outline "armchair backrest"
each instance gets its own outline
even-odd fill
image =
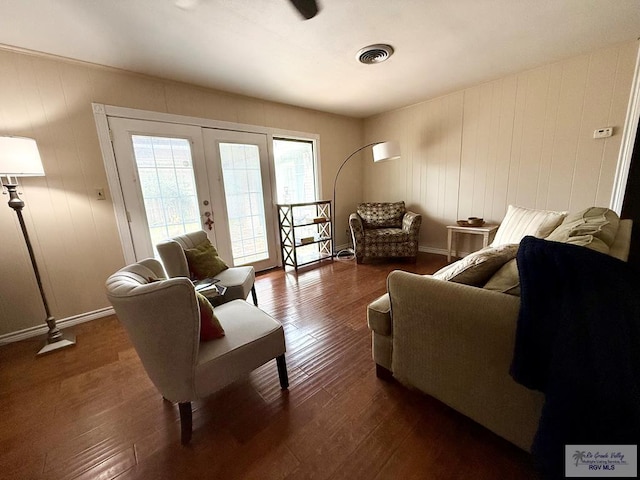
[[[199,351],[200,313],[193,285],[188,278],[165,279],[162,265],[156,259],[147,259],[123,268],[109,277],[106,283],[107,296],[138,354],[149,377],[163,396],[172,401],[187,401],[194,398],[195,386],[195,367]]]
[[[177,277],[190,277],[189,269],[184,251],[186,249],[194,248],[204,242],[207,238],[207,233],[201,230],[195,232],[191,232],[162,241],[156,247],[166,271],[169,278]]]
[[[368,229],[375,228],[386,228],[390,227],[401,228],[403,218],[406,212],[404,201],[390,203],[362,203],[358,205],[357,212],[362,220],[364,228]]]

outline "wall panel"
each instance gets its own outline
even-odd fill
[[[91,102],[256,125],[292,131],[304,131],[320,135],[322,197],[331,198],[334,174],[340,161],[363,143],[363,120],[287,106],[103,67],[0,48],[0,135],[22,135],[37,139],[47,176],[21,179],[26,205],[24,215],[42,275],[44,287],[53,314],[59,320],[109,307],[104,292],[104,283],[108,275],[122,266],[124,261],[97,136]],[[44,325],[45,316],[15,213],[6,205],[0,205],[0,335]],[[341,190],[343,207],[337,219],[345,225],[350,206],[363,197],[358,163],[345,179],[347,187]],[[105,188],[108,200],[100,201],[94,197],[96,188]],[[338,243],[346,243],[346,234],[338,232]]]
[[[509,204],[542,209],[577,211],[593,205],[608,206],[610,197],[638,46],[636,41],[613,46],[466,89],[460,92],[366,119],[365,135],[368,140],[380,138],[401,140],[402,158],[393,169],[396,175],[406,174],[410,177],[388,185],[389,173],[365,164],[365,199],[398,198],[398,185],[409,184],[404,196],[415,202],[415,191],[421,191],[418,203],[412,206],[426,217],[420,241],[423,248],[440,251],[446,248],[446,225],[469,216],[483,216],[487,221],[500,222]],[[605,140],[592,139],[594,129],[614,126],[614,136]],[[467,239],[463,248],[479,248],[477,239]]]

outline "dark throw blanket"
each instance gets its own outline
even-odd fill
[[[640,283],[637,272],[626,263],[609,256],[581,247],[527,237],[521,242],[517,257],[521,286],[521,308],[518,320],[514,355],[510,373],[515,380],[528,388],[541,391],[546,395],[541,418],[532,449],[535,461],[546,478],[564,478],[565,445],[612,445],[640,443]]]

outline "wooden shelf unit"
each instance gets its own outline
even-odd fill
[[[331,201],[318,201],[313,202],[290,204],[277,204],[283,267],[292,266],[297,270],[299,267],[324,260],[333,260],[333,243],[331,218]]]

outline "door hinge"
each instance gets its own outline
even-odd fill
[[[126,217],[128,222],[130,223],[132,220],[131,221],[131,216],[129,211],[124,212],[126,213]]]
[[[112,130],[110,128],[109,130],[109,137],[111,142],[115,141],[114,140],[114,135]]]

